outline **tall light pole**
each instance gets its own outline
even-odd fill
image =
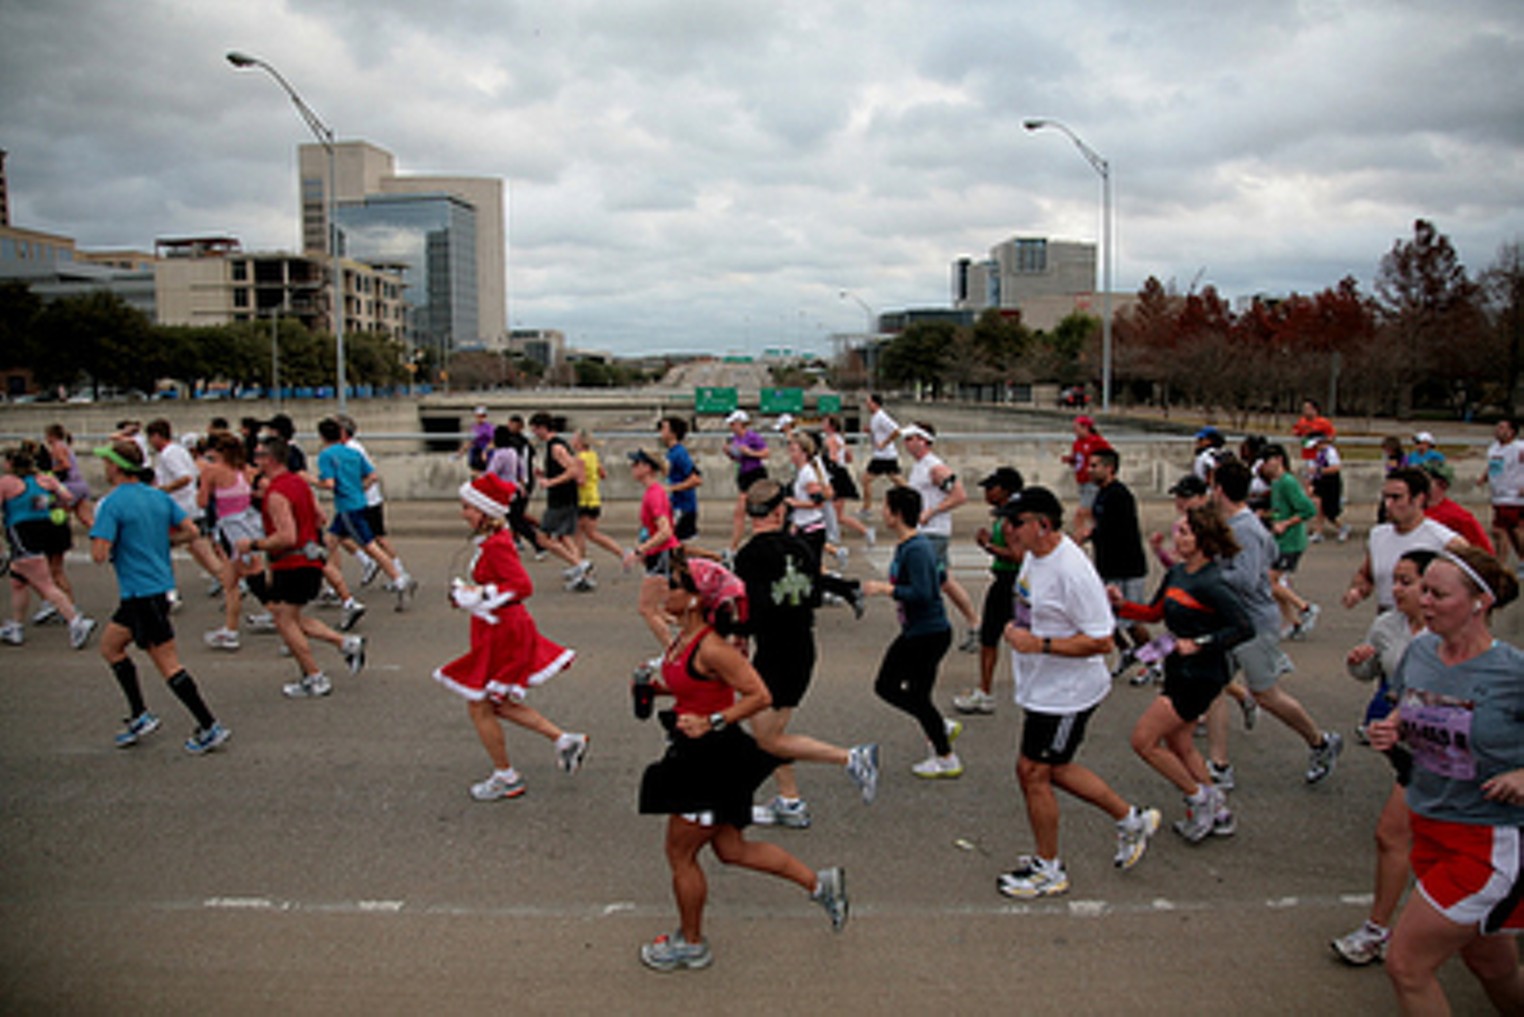
[[[331,260],[333,325],[335,339],[338,411],[343,414],[347,408],[346,388],[345,315],[342,261],[338,241],[338,230],[335,214],[336,164],[335,135],[278,71],[264,60],[236,51],[226,53],[226,59],[237,69],[259,68],[268,73],[286,93],[302,118],[325,151],[327,162],[327,185],[325,189],[325,212],[327,223],[327,241]]]
[[[1112,235],[1113,223],[1111,174],[1109,162],[1088,145],[1063,122],[1045,118],[1026,119],[1023,125],[1030,133],[1049,127],[1066,135],[1100,176],[1102,184],[1103,316],[1102,348],[1102,410],[1109,413],[1111,406],[1112,374],[1112,275],[1113,249]]]
[[[842,289],[839,295],[840,299],[853,301],[863,310],[866,316],[866,326],[864,350],[865,356],[870,362],[870,384],[876,385],[877,375],[877,351],[872,349],[873,339],[877,332],[877,323],[874,311],[868,304],[855,294],[850,291]]]

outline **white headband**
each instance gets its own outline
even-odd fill
[[[1488,583],[1461,557],[1448,550],[1442,550],[1438,552],[1438,557],[1454,565],[1461,570],[1468,579],[1484,593],[1496,602],[1498,596]]]

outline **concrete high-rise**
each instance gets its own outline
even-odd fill
[[[415,341],[427,344],[426,334],[447,345],[442,352],[469,347],[503,350],[507,337],[506,228],[503,180],[491,177],[398,175],[392,153],[362,140],[335,144],[335,197],[344,252],[348,257],[409,265],[408,299],[420,307],[430,303],[437,305],[417,323],[448,321],[447,331],[414,331]],[[436,217],[450,220],[454,232],[447,237],[432,229],[419,235],[422,246],[404,258],[392,244],[389,257],[376,253],[375,245],[343,234],[346,224],[375,226],[389,214],[431,207]],[[305,251],[327,253],[327,153],[320,144],[304,144],[298,149],[303,243]],[[471,233],[472,251],[444,253],[440,243],[462,244]],[[469,283],[459,275],[469,267],[475,278]],[[429,276],[435,270],[453,273],[448,279]],[[413,196],[413,201],[380,201],[404,196]],[[466,227],[466,208],[475,222]],[[448,299],[448,308],[436,303]]]

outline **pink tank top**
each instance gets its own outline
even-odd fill
[[[216,514],[218,518],[233,516],[249,510],[251,506],[252,491],[245,475],[240,471],[235,474],[237,480],[231,485],[214,489],[214,494]]]

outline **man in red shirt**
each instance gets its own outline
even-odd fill
[[[1303,460],[1313,460],[1316,455],[1316,446],[1308,447],[1306,439],[1316,435],[1326,436],[1331,439],[1335,436],[1335,428],[1331,421],[1323,415],[1320,406],[1315,400],[1306,399],[1303,404],[1300,419],[1292,426],[1292,432],[1300,441],[1303,447],[1302,454]]]
[[[1078,507],[1074,516],[1073,537],[1078,543],[1087,539],[1094,525],[1092,509],[1099,487],[1090,475],[1090,457],[1095,451],[1111,449],[1108,441],[1098,433],[1094,419],[1087,415],[1078,415],[1073,422],[1073,429],[1076,436],[1068,454],[1059,457],[1074,469],[1079,492]]]
[[[1448,496],[1448,491],[1454,479],[1454,468],[1444,461],[1431,461],[1422,466],[1432,482],[1425,511],[1426,516],[1447,527],[1473,545],[1495,555],[1494,545],[1485,529],[1471,512]]]

